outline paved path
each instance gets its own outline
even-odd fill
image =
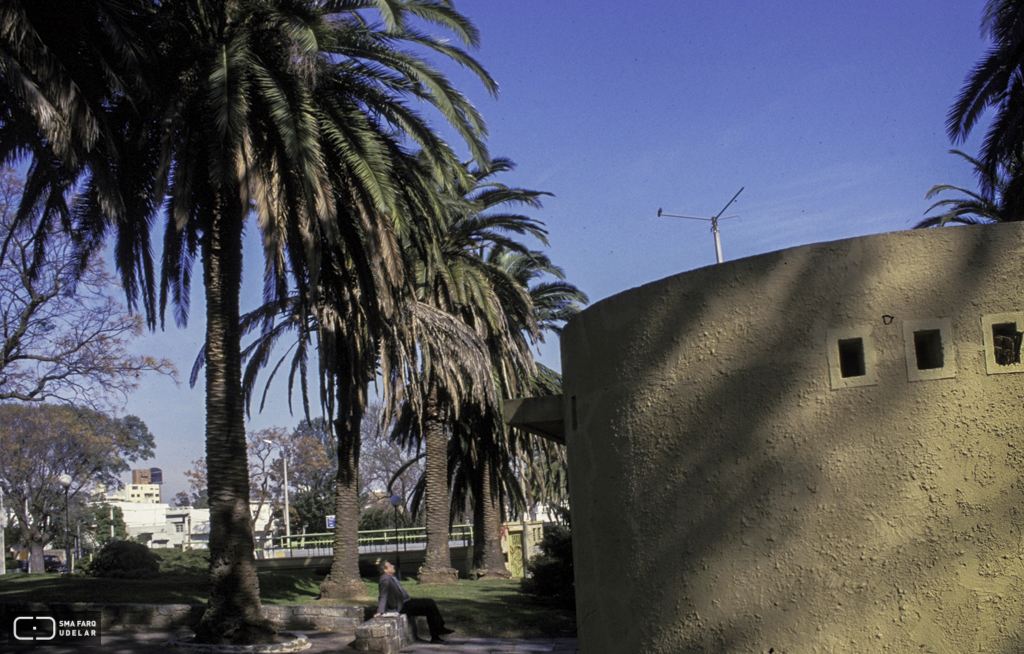
[[[448,643],[443,645],[434,645],[427,643],[416,643],[400,651],[411,654],[423,654],[443,652],[466,654],[544,653],[574,654],[578,652],[577,638],[522,639],[488,638],[461,638],[453,637],[448,639]]]
[[[102,645],[93,647],[32,646],[8,648],[6,640],[0,643],[0,651],[19,654],[190,654],[191,648],[171,647],[166,644],[178,633],[157,631],[131,631],[109,630],[102,635]],[[518,639],[488,638],[464,638],[455,636],[447,639],[448,644],[436,645],[418,641],[401,651],[407,654],[485,654],[538,653],[577,654],[578,648],[576,638]],[[350,630],[329,632],[305,632],[312,646],[301,654],[343,654],[356,651],[347,646],[354,640],[354,633]]]

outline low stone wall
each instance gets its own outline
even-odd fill
[[[12,614],[53,610],[72,611],[99,611],[101,615],[101,628],[106,629],[170,629],[182,627],[195,628],[206,607],[202,605],[172,604],[108,604],[74,603],[10,602],[0,604],[0,612],[5,618],[0,624],[8,624],[6,617]],[[353,629],[364,621],[365,608],[344,606],[265,606],[261,607],[264,615],[280,629],[325,631],[343,629]]]

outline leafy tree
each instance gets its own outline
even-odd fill
[[[291,499],[292,523],[293,532],[322,532],[326,530],[325,516],[335,513],[335,487],[337,459],[333,432],[322,418],[311,420],[302,420],[290,435],[287,448],[289,459],[289,476],[291,484],[296,490]]]
[[[116,486],[122,473],[130,469],[130,462],[153,457],[154,438],[139,419],[133,416],[117,419],[87,408],[46,404],[32,405],[7,403],[0,405],[0,441],[3,445],[3,455],[0,459],[0,489],[19,525],[20,540],[28,545],[32,558],[32,572],[42,572],[42,553],[44,548],[63,527],[65,492],[58,482],[59,475],[66,473],[73,477],[67,496],[69,503],[85,500],[95,485]]]
[[[394,512],[389,499],[396,494],[400,499],[400,519],[404,526],[412,526],[410,507],[413,491],[423,472],[423,457],[421,452],[403,447],[399,442],[389,437],[391,431],[380,424],[381,410],[380,404],[372,403],[368,408],[361,430],[362,452],[360,460],[360,496],[364,514],[375,508],[385,513]],[[388,518],[389,524],[393,524],[393,518]],[[380,498],[376,503],[373,498]]]
[[[122,402],[137,387],[140,377],[148,371],[174,375],[172,362],[129,353],[130,342],[142,332],[142,320],[130,314],[107,293],[117,285],[98,256],[91,256],[80,271],[73,238],[58,234],[44,240],[36,230],[40,218],[38,213],[16,224],[15,216],[23,186],[14,171],[4,167],[0,171],[0,297],[0,332],[4,336],[0,348],[0,400],[40,401],[53,400],[89,406],[96,409]]]
[[[274,501],[276,497],[282,496],[282,475],[280,471],[280,459],[277,460],[277,471],[275,475],[272,456],[274,452],[274,444],[279,442],[286,446],[288,442],[286,430],[278,426],[265,429],[247,432],[247,456],[250,487],[250,498],[255,498],[255,504],[250,503],[251,516],[254,521],[262,514],[265,505]],[[191,462],[193,467],[183,473],[189,484],[189,492],[181,491],[175,497],[176,506],[191,506],[195,508],[209,508],[208,477],[205,457]],[[278,485],[274,488],[275,479]]]
[[[308,444],[307,439],[281,427],[273,427],[248,433],[249,445],[250,480],[253,495],[259,500],[252,512],[254,522],[262,513],[265,506],[269,507],[271,520],[266,524],[269,531],[275,518],[282,520],[278,523],[283,525],[285,476],[283,459],[279,456],[274,458],[275,452],[288,458],[288,472],[287,479],[291,501],[289,509],[289,520],[294,534],[300,527],[296,527],[295,491],[291,488],[303,489],[306,480],[315,476],[309,470],[319,467],[323,476],[330,463],[330,457]],[[285,533],[282,528],[276,531],[280,536]]]
[[[187,491],[178,491],[172,499],[171,506],[176,507],[190,507],[194,504],[192,499]]]
[[[333,498],[333,483],[336,473],[337,460],[335,450],[334,434],[322,417],[311,420],[302,420],[289,435],[286,448],[289,459],[289,476],[291,485],[298,489],[318,489]]]
[[[306,487],[298,490],[291,497],[290,505],[293,533],[318,533],[327,531],[326,516],[332,515],[335,510],[333,488],[312,488]]]
[[[184,472],[184,475],[189,484],[189,490],[186,495],[187,500],[186,504],[177,504],[180,506],[191,506],[195,508],[209,508],[209,494],[207,488],[207,479],[206,462],[205,457],[192,461],[192,468]],[[186,493],[180,492],[176,498]]]
[[[82,522],[92,525],[91,530],[98,546],[101,547],[112,540],[127,540],[129,536],[121,507],[103,503],[91,503],[85,505],[80,515]],[[111,525],[113,525],[113,536],[111,536]],[[113,521],[110,519],[113,514]]]

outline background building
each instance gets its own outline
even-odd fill
[[[207,548],[209,540],[209,509],[199,509],[191,507],[172,507],[161,501],[162,472],[160,468],[132,470],[132,483],[118,490],[108,491],[102,488],[98,489],[103,502],[119,507],[122,512],[129,537],[145,543],[152,548]],[[271,509],[269,504],[261,506],[254,503],[251,507],[254,518],[254,530],[258,540],[266,533],[269,525]]]

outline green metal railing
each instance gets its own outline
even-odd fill
[[[271,537],[264,540],[257,550],[257,554],[267,558],[299,556],[333,556],[333,532]],[[426,539],[426,529],[422,527],[412,528],[359,531],[359,547],[362,552],[375,552],[404,551],[425,547]],[[449,541],[470,545],[473,541],[473,532],[472,525],[464,524],[452,526],[449,533]]]

